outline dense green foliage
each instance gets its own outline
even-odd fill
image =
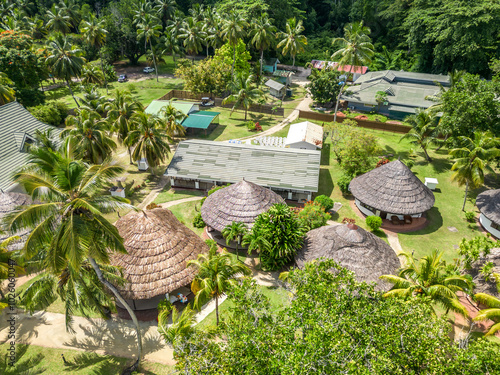
[[[208,58],[194,65],[189,62],[180,64],[175,73],[184,80],[184,88],[195,93],[210,93],[218,96],[222,96],[231,80],[231,66],[223,61],[217,61],[211,58]]]
[[[367,216],[365,222],[366,220],[366,225],[373,231],[377,231],[382,225],[382,218],[378,216]]]
[[[34,117],[43,122],[51,125],[58,126],[62,124],[68,115],[68,108],[65,103],[59,102],[51,102],[44,104],[29,108],[29,110]]]
[[[324,210],[324,211],[328,211],[333,208],[334,204],[334,201],[329,197],[325,195],[318,195],[314,200],[314,202],[319,204],[320,205],[321,205]]]
[[[330,214],[325,212],[324,208],[318,203],[314,202],[307,202],[304,206],[304,208],[297,213],[298,217],[301,224],[304,230],[307,231],[326,225],[328,220],[332,217]]]
[[[313,100],[319,104],[325,104],[330,103],[335,101],[340,91],[340,75],[341,73],[336,70],[328,69],[321,70],[313,69],[311,74],[309,78],[310,82],[307,86],[313,98]]]

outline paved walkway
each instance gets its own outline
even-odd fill
[[[159,204],[162,208],[167,208],[180,204],[193,201],[200,200],[204,197],[200,196],[195,196],[193,197],[185,198],[177,200]]]

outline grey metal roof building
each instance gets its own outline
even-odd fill
[[[242,144],[197,140],[188,140],[179,143],[176,152],[165,173],[176,186],[193,187],[205,190],[215,184],[236,183],[244,179],[279,192],[288,193],[288,199],[310,199],[311,194],[318,191],[320,164],[320,151],[277,148]]]
[[[12,175],[18,168],[26,163],[28,154],[26,152],[25,146],[33,142],[33,137],[36,130],[43,131],[50,129],[54,129],[55,134],[59,136],[60,130],[50,125],[43,123],[37,119],[19,103],[14,101],[4,105],[0,106],[0,189],[6,191],[13,187],[12,179]]]

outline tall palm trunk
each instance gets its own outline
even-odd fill
[[[432,161],[426,149],[427,148],[422,147],[423,150],[427,161],[429,162],[433,162]]]
[[[219,319],[218,302],[218,296],[216,292],[215,294],[216,310],[216,324],[218,327],[219,323]]]
[[[341,88],[337,97],[337,99],[335,109],[334,118],[333,122],[335,123],[337,118],[337,113],[339,105],[341,95],[345,86],[346,86],[350,73],[351,75],[353,65],[351,63],[351,66],[348,75],[347,75],[343,84],[341,87]]]
[[[468,193],[469,185],[468,179],[466,182],[466,186],[464,198],[463,204],[462,211],[465,211],[465,206]]]
[[[78,102],[77,101],[71,88],[70,82],[67,78],[66,82],[69,89],[69,91],[75,102],[78,108],[80,107]]]
[[[106,94],[108,94],[108,88],[106,74],[105,74],[103,62],[102,57],[101,49],[99,49],[99,53],[101,69],[103,73],[105,87],[106,89]]]
[[[262,77],[263,71],[263,50],[261,47],[260,62],[260,77]]]
[[[234,79],[234,72],[236,57],[236,44],[234,44],[233,47],[234,48],[233,59],[231,74],[233,81]]]
[[[130,369],[131,372],[136,371],[139,366],[142,355],[142,338],[138,321],[136,316],[134,312],[125,300],[121,295],[115,286],[105,279],[99,267],[95,261],[92,257],[87,257],[92,266],[100,282],[108,288],[114,295],[117,299],[126,309],[132,319],[135,326],[138,344],[138,356],[137,360]]]
[[[150,42],[150,46],[153,59],[155,70],[157,82],[159,82],[158,77],[158,72],[157,67],[156,60],[153,49],[151,41],[151,39],[148,41]]]
[[[130,164],[134,164],[132,160],[131,150],[130,146],[127,146],[129,156]]]

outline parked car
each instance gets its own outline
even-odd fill
[[[121,74],[118,79],[118,82],[124,82],[128,81],[127,75],[125,74]]]
[[[155,69],[151,67],[145,67],[143,70],[144,73],[150,73],[154,72]]]

